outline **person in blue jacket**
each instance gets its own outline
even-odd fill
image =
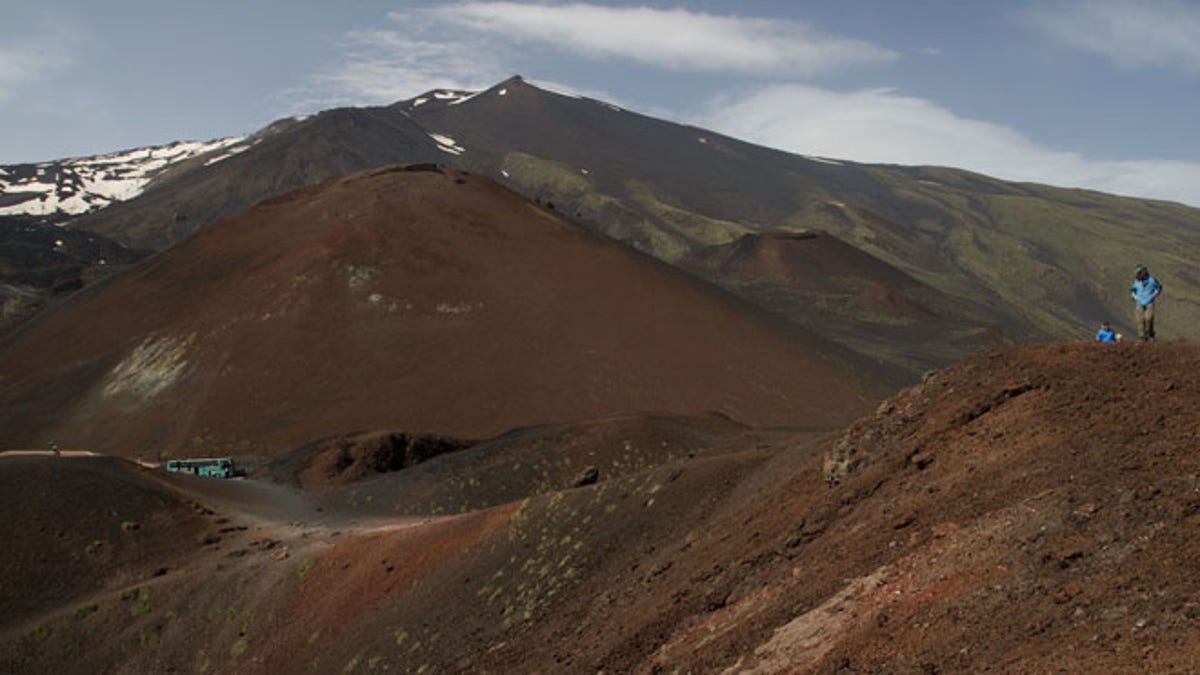
[[[1135,303],[1134,322],[1139,332],[1139,340],[1144,342],[1154,340],[1155,336],[1154,324],[1155,304],[1162,291],[1162,285],[1155,277],[1150,274],[1145,264],[1137,264],[1135,276],[1130,288],[1130,294]]]
[[[1103,321],[1096,334],[1095,339],[1096,342],[1117,342],[1117,336],[1109,321]]]

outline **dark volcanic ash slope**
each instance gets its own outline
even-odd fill
[[[983,314],[1002,337],[1023,341],[1081,335],[1105,317],[1123,323],[1128,311],[1125,292],[1133,263],[1143,261],[1174,280],[1172,336],[1200,331],[1200,294],[1188,253],[1200,247],[1200,210],[1176,204],[1000,180],[952,168],[875,165],[802,156],[751,144],[706,130],[650,118],[599,101],[556,94],[514,78],[458,104],[402,102],[396,105],[429,131],[451,137],[464,150],[455,160],[462,168],[487,173],[527,195],[549,202],[575,219],[671,262],[708,246],[729,244],[744,234],[778,230],[827,232],[934,288]],[[948,363],[956,353],[952,348],[941,360]]]
[[[745,235],[728,244],[708,247],[679,261],[680,266],[799,324],[864,353],[875,354],[917,372],[939,366],[950,356],[962,357],[998,345],[1003,339],[984,311],[945,294],[890,265],[824,232],[772,232]]]
[[[181,166],[164,173],[139,197],[72,220],[71,227],[98,233],[135,248],[158,250],[174,245],[198,228],[241,211],[269,197],[369,168],[400,162],[437,161],[446,157],[434,140],[408,118],[383,108],[332,109],[306,119],[283,119],[242,141],[248,149],[214,164]]]
[[[797,333],[730,296],[607,239],[590,234],[485,178],[426,167],[386,168],[287,194],[225,221],[102,286],[82,293],[0,344],[0,446],[44,445],[48,440],[121,454],[269,453],[342,432],[385,428],[479,439],[521,425],[588,418],[625,410],[720,411],[746,423],[830,426],[848,420],[872,400],[871,375],[829,343]]]
[[[461,103],[403,101],[392,106],[431,132],[451,138],[464,150],[454,161],[465,168],[487,173],[529,196],[554,203],[561,210],[581,222],[670,262],[703,246],[726,243],[744,233],[782,227],[800,203],[825,198],[824,184],[870,181],[858,165],[838,166],[756,146],[711,132],[634,113],[600,101],[551,92],[514,77]]]
[[[143,257],[143,253],[129,250],[112,241],[94,234],[51,225],[31,216],[0,216],[0,333],[43,309],[47,304],[67,295],[98,279],[125,268]]]
[[[6,518],[0,529],[7,550],[0,565],[0,624],[8,626],[54,607],[153,576],[157,572],[176,565],[193,551],[204,526],[196,509],[172,490],[147,479],[149,472],[132,464],[110,458],[58,458],[51,456],[0,457],[0,505]]]

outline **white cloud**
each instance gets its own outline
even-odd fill
[[[894,52],[863,42],[822,35],[805,24],[641,7],[609,7],[592,4],[535,4],[523,2],[465,2],[389,14],[395,29],[358,31],[345,35],[345,57],[314,76],[305,92],[307,108],[394,102],[436,88],[483,89],[520,70],[516,65],[529,60],[529,45],[549,46],[564,53],[595,59],[619,59],[666,68],[742,72],[762,76],[802,75],[855,64],[883,62],[898,58]],[[1180,161],[1107,161],[1041,146],[1013,129],[987,121],[963,118],[931,101],[881,89],[841,93],[806,85],[764,85],[743,98],[714,101],[705,113],[686,121],[751,141],[793,152],[868,162],[954,166],[1008,179],[1087,188],[1116,193],[1175,200],[1200,206],[1200,164]],[[1116,7],[1136,11],[1136,6],[1099,0],[1077,6],[1086,24]],[[1166,53],[1179,55],[1187,47],[1175,39],[1164,39]],[[614,101],[603,92],[578,92],[602,101]],[[1158,3],[1155,8],[1188,9],[1183,5]],[[668,111],[654,110],[656,116],[679,119]],[[935,58],[941,53],[931,48],[921,52]],[[572,87],[556,84],[550,89],[574,91]],[[1186,12],[1175,19],[1185,25]]]
[[[796,153],[865,162],[949,166],[971,170],[1004,179],[1094,189],[1112,193],[1173,200],[1200,206],[1200,163],[1161,160],[1119,161],[1097,160],[1040,146],[1012,129],[993,123],[960,117],[933,102],[882,89],[842,93],[805,85],[765,86],[740,98],[724,97],[712,102],[707,111],[690,122],[745,140]]]
[[[69,42],[58,36],[44,36],[40,38],[24,40],[6,45],[0,46],[0,101],[14,96],[19,89],[30,86],[72,64]]]
[[[581,3],[550,5],[515,2],[470,2],[429,9],[429,17],[482,34],[487,34],[518,42],[545,44],[586,57],[622,59],[674,70],[738,72],[759,74],[809,75],[851,65],[892,61],[899,57],[895,52],[868,42],[824,34],[806,24],[795,21],[714,15],[678,9],[665,10],[646,7],[612,7]]]
[[[1126,68],[1160,67],[1180,69],[1200,75],[1200,5],[1171,0],[1071,0],[1037,7],[1029,14],[1032,23],[1054,39],[1072,48],[1099,54]]]
[[[509,74],[502,70],[498,61],[480,58],[470,46],[460,42],[419,39],[420,31],[363,30],[347,33],[344,38],[345,55],[336,63],[315,73],[306,87],[289,93],[295,101],[296,112],[342,105],[387,104],[434,89],[450,89],[473,90],[490,86]]]
[[[825,35],[800,22],[713,15],[686,11],[584,4],[547,5],[516,2],[466,2],[387,14],[396,28],[354,31],[343,35],[342,58],[313,74],[305,86],[285,93],[295,113],[331,106],[391,103],[437,88],[482,89],[521,69],[516,65],[528,60],[528,45],[539,44],[588,59],[620,59],[669,69],[750,73],[758,75],[805,75],[857,64],[886,62],[899,58],[895,52],[861,41]]]

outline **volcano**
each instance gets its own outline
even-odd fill
[[[10,447],[76,446],[126,456],[170,456],[191,453],[269,455],[336,433],[390,429],[471,439],[489,437],[517,426],[584,419],[626,411],[717,412],[744,423],[831,428],[864,411],[882,385],[874,366],[829,342],[789,326],[708,285],[599,235],[592,234],[484,177],[425,164],[378,169],[289,193],[215,225],[109,282],[83,291],[0,344],[0,380],[5,384],[0,416],[0,445]]]

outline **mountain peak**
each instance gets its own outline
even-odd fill
[[[543,94],[550,94],[575,98],[581,98],[581,96],[567,89],[559,90],[549,86],[530,83],[522,75],[514,75],[485,89],[477,90],[462,90],[446,88],[430,90],[413,98],[400,101],[390,107],[406,112],[412,112],[418,109],[424,112],[460,105],[479,98],[490,96],[506,96],[512,93],[525,92],[536,95]]]

